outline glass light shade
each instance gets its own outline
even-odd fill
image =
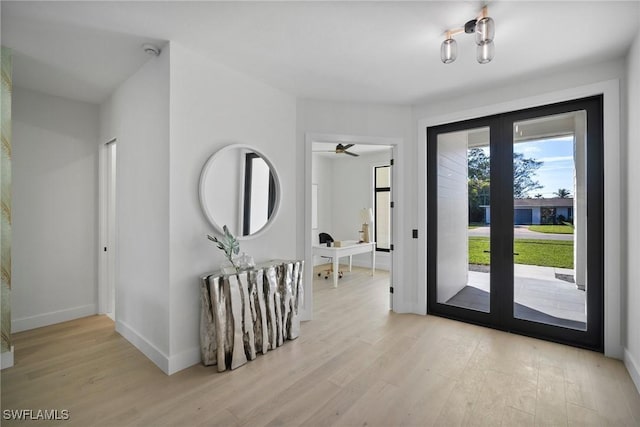
[[[479,45],[493,41],[495,33],[495,24],[493,19],[489,17],[484,17],[477,21],[475,30],[476,36],[476,43]]]
[[[491,41],[477,46],[477,60],[480,64],[484,64],[490,62],[494,58],[495,52],[495,46],[493,41]]]
[[[457,54],[457,42],[453,39],[449,38],[442,42],[441,49],[441,59],[443,63],[447,64],[452,62],[456,60]]]

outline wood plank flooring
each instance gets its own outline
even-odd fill
[[[234,371],[218,373],[215,367],[194,366],[168,377],[115,331],[112,321],[105,316],[94,316],[14,335],[16,365],[1,372],[1,409],[69,409],[70,420],[57,422],[65,425],[152,426],[173,425],[268,426],[287,425],[449,426],[462,425],[512,426],[521,425],[601,425],[640,426],[640,397],[622,363],[593,352],[518,336],[432,316],[400,315],[388,312],[388,274],[379,271],[372,279],[367,269],[356,268],[339,281],[338,290],[331,287],[331,280],[316,278],[314,285],[315,320],[302,324],[300,337]],[[2,425],[17,425],[15,421],[1,420]],[[46,425],[40,420],[33,425]]]

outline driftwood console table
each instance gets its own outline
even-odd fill
[[[280,346],[287,340],[292,340],[298,337],[300,328],[299,311],[303,304],[303,273],[304,261],[274,261],[237,274],[224,274],[216,273],[203,276],[201,282],[201,314],[200,335],[202,360],[205,365],[217,365],[219,372],[236,368],[255,358],[258,353],[263,354]]]

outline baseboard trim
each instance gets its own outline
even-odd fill
[[[375,266],[376,270],[390,271],[390,260],[387,252],[378,252],[376,255],[376,262]],[[359,254],[352,257],[352,265],[354,266],[366,268],[371,268],[371,263],[370,254]],[[314,267],[321,266],[328,266],[332,263],[326,258],[314,257]],[[348,257],[340,257],[340,264],[343,268],[348,265]]]
[[[14,319],[12,321],[12,333],[15,333],[51,325],[97,314],[97,304],[89,304],[86,305],[50,312],[32,316]]]
[[[162,370],[164,373],[169,374],[169,358],[164,353],[151,343],[135,330],[124,322],[117,320],[115,330],[126,339]]]
[[[640,393],[640,367],[633,357],[629,351],[625,347],[624,354],[624,363],[639,393]]]
[[[169,366],[168,375],[171,375],[177,372],[192,366],[201,362],[201,354],[200,347],[194,347],[194,348],[186,350],[177,355],[173,356],[169,358]]]
[[[370,259],[368,260],[358,260],[354,258],[352,262],[352,266],[360,267],[368,269],[371,269],[371,263]],[[389,272],[390,268],[389,262],[379,261],[377,258],[375,266],[376,271],[380,270]],[[343,265],[346,265],[348,269],[348,262],[346,263],[343,262]]]
[[[0,369],[4,369],[8,368],[13,367],[14,363],[14,345],[13,347],[12,345],[10,350],[2,353],[0,353]]]

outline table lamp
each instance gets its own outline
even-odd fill
[[[373,213],[371,208],[364,208],[360,210],[360,215],[362,223],[362,227],[361,231],[363,236],[362,237],[362,241],[366,243],[370,242],[369,226],[373,221]]]

